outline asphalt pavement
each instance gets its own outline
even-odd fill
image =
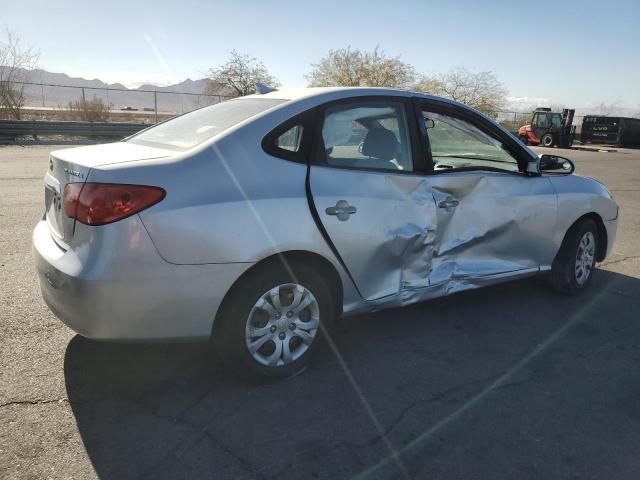
[[[0,479],[71,478],[117,480],[132,478],[362,479],[401,478],[450,479],[640,479],[640,151],[597,152],[552,150],[575,161],[578,173],[602,180],[622,207],[618,236],[611,255],[599,268],[587,293],[568,298],[550,292],[543,279],[531,279],[463,293],[401,309],[344,319],[332,338],[335,349],[325,348],[306,372],[292,379],[268,385],[250,385],[230,376],[203,343],[145,344],[113,344],[90,341],[76,335],[51,314],[41,300],[30,252],[30,232],[43,212],[43,179],[50,147],[0,147]]]

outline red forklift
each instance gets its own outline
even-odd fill
[[[562,148],[566,148],[572,145],[576,126],[572,125],[575,109],[563,109],[562,113],[552,112],[550,108],[537,108],[533,113],[531,124],[522,126],[518,131],[518,136],[525,145],[539,145],[547,147],[557,146]]]

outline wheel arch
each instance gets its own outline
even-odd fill
[[[562,250],[567,240],[569,233],[584,221],[584,220],[589,219],[593,220],[597,227],[598,239],[598,249],[596,253],[596,260],[599,262],[605,259],[608,243],[608,238],[607,231],[601,216],[595,212],[589,212],[576,219],[566,231],[562,241],[562,243],[558,253],[559,254]]]
[[[233,294],[237,287],[247,278],[259,272],[273,267],[279,265],[284,265],[286,269],[289,269],[289,265],[293,263],[312,265],[326,278],[330,289],[334,296],[338,310],[338,315],[342,315],[344,290],[341,277],[337,269],[328,259],[317,253],[301,250],[291,250],[270,255],[260,260],[254,264],[239,276],[230,287],[222,300],[215,316],[212,328],[212,334],[215,332],[216,326],[220,324],[219,317],[224,310],[227,302],[232,301]]]

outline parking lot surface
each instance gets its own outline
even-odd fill
[[[532,279],[476,290],[417,305],[343,320],[333,336],[335,350],[324,349],[304,374],[275,384],[249,385],[228,374],[204,344],[115,344],[92,342],[76,335],[52,315],[42,302],[30,254],[30,233],[43,211],[43,179],[51,146],[0,147],[0,479],[95,478],[110,480],[133,478],[301,478],[556,479],[640,479],[640,151],[620,150],[614,153],[552,150],[576,161],[577,173],[597,178],[608,186],[621,208],[618,236],[611,256],[600,265],[587,293],[569,298],[552,293],[542,279]]]

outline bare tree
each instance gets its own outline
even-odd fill
[[[402,88],[410,86],[415,80],[415,72],[414,67],[402,61],[397,57],[389,57],[377,46],[372,52],[366,52],[349,47],[331,51],[317,63],[312,64],[312,71],[305,76],[311,87],[324,86],[359,86],[382,87],[398,87]]]
[[[413,86],[413,90],[414,90],[434,95],[438,95],[440,96],[444,95],[442,82],[438,76],[431,76],[421,75],[419,79],[418,83]]]
[[[21,118],[21,109],[24,105],[25,101],[25,86],[24,82],[28,82],[30,73],[37,67],[39,53],[31,48],[23,48],[19,37],[15,36],[6,26],[5,28],[6,42],[0,42],[0,117],[19,119]]]
[[[602,102],[593,109],[596,115],[600,115],[604,116],[617,114],[619,111],[619,106],[618,102],[607,104]]]
[[[494,73],[489,71],[471,72],[463,68],[456,68],[446,73],[430,77],[422,77],[415,87],[416,90],[437,95],[445,96],[485,112],[494,112],[499,109],[505,104],[507,91],[503,84],[498,80]]]
[[[264,64],[248,54],[244,54],[232,49],[228,62],[218,67],[210,69],[208,74],[209,78],[207,89],[207,94],[225,94],[229,93],[233,96],[243,96],[255,93],[255,85],[258,83],[274,87],[280,84],[268,71]]]

